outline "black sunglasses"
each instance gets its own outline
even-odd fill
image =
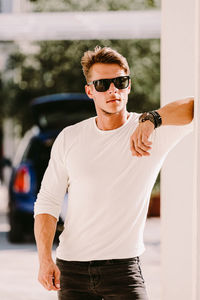
[[[123,89],[127,88],[129,84],[130,76],[121,76],[119,77],[108,79],[103,79],[95,80],[91,82],[87,83],[87,85],[92,85],[93,83],[96,90],[96,91],[100,92],[104,92],[108,90],[110,86],[110,85],[112,81],[117,89]]]

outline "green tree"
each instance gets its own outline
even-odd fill
[[[7,72],[12,71],[13,76],[3,84],[3,101],[4,115],[15,117],[22,124],[23,132],[32,126],[32,121],[29,111],[29,106],[30,102],[34,97],[44,95],[55,93],[72,92],[84,92],[85,79],[82,72],[80,61],[85,50],[92,49],[97,45],[112,47],[118,51],[127,58],[131,71],[132,87],[132,91],[129,97],[128,107],[129,111],[143,111],[151,109],[155,109],[159,107],[160,89],[160,51],[159,40],[100,40],[91,40],[89,41],[49,41],[37,43],[40,47],[39,53],[30,55],[26,55],[19,52],[13,53],[9,58],[7,68]]]
[[[30,55],[26,55],[19,52],[13,53],[9,58],[7,68],[7,72],[12,71],[13,76],[4,83],[3,94],[4,92],[4,114],[14,117],[22,124],[23,132],[32,126],[32,122],[29,111],[29,103],[34,97],[44,95],[55,93],[70,92],[84,92],[85,79],[82,72],[80,61],[85,50],[92,49],[97,45],[112,47],[118,51],[127,58],[130,67],[132,83],[132,91],[129,96],[128,111],[144,111],[158,108],[160,95],[160,50],[159,40],[90,40],[88,41],[46,41],[37,43],[40,47],[39,53]]]
[[[93,1],[89,0],[56,0],[58,1],[52,0],[33,0],[31,1],[34,3],[34,7],[33,5],[35,11],[108,11],[113,10],[111,11],[122,10],[139,10],[155,8],[160,8],[160,0],[97,0]]]

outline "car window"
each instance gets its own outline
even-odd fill
[[[33,165],[37,180],[38,187],[37,188],[39,191],[40,184],[49,161],[51,148],[55,138],[43,139],[36,137],[34,137],[30,142],[25,152],[24,153],[22,160],[24,162],[29,162]]]
[[[36,123],[43,130],[60,129],[65,127],[76,123],[89,118],[96,115],[94,104],[92,101],[81,101],[61,101],[50,103],[45,103],[32,108]]]

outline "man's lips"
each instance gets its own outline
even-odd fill
[[[121,101],[118,99],[110,99],[112,100],[108,100],[107,103],[112,102]]]

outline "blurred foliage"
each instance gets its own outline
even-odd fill
[[[33,6],[34,11],[86,11],[108,11],[113,10],[111,11],[124,10],[139,10],[155,8],[160,9],[160,0],[104,0],[97,0],[93,1],[89,0],[52,0],[32,0]]]
[[[44,95],[55,93],[70,92],[84,92],[85,79],[82,72],[80,61],[85,50],[92,49],[97,45],[104,46],[110,46],[118,51],[127,58],[130,67],[132,83],[132,91],[129,96],[128,111],[145,111],[158,108],[160,99],[160,49],[159,40],[91,40],[87,41],[50,41],[38,42],[40,51],[35,54],[24,54],[18,51],[9,56],[7,64],[7,69],[4,75],[7,79],[2,84],[0,95],[1,102],[3,105],[3,115],[17,118],[18,122],[22,124],[22,133],[32,126],[32,121],[29,109],[29,103],[34,97]]]

